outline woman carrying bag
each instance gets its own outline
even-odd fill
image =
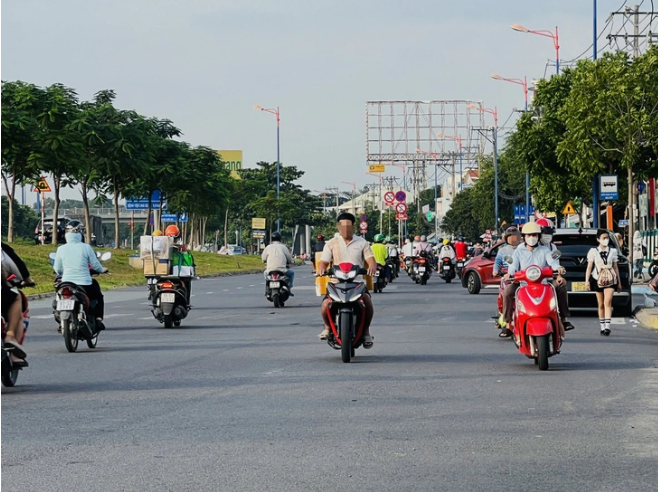
[[[595,248],[591,248],[587,256],[588,264],[586,274],[586,281],[590,290],[596,293],[600,326],[600,335],[609,336],[611,331],[610,327],[612,311],[612,301],[615,288],[621,292],[621,281],[618,268],[618,253],[616,249],[608,247],[610,240],[608,231],[600,229],[597,232],[597,239],[599,246]]]

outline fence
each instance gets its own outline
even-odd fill
[[[658,229],[654,229],[642,231],[641,234],[643,239],[643,243],[646,247],[646,254],[644,260],[645,263],[652,261],[654,252],[658,247]]]

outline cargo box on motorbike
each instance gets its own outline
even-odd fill
[[[149,259],[150,260],[156,259],[157,260],[169,260],[172,258],[173,242],[174,238],[169,236],[140,236],[140,257],[145,260],[145,266]]]
[[[193,257],[190,253],[186,252],[181,252],[174,250],[172,254],[172,269],[171,274],[175,276],[187,277],[188,276],[194,276],[195,272],[193,267],[195,266]]]
[[[164,276],[169,275],[171,262],[165,259],[144,259],[144,275],[147,276],[163,275]]]

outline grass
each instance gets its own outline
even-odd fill
[[[52,292],[54,276],[49,258],[49,253],[56,251],[56,247],[47,245],[43,246],[12,244],[13,248],[26,264],[36,284],[36,288],[27,288],[23,291],[28,295],[40,293]],[[210,253],[194,252],[194,258],[197,266],[196,271],[197,275],[209,275],[223,273],[235,273],[248,270],[264,269],[260,256],[247,255],[227,256]],[[111,251],[113,255],[112,259],[103,264],[110,270],[111,275],[101,275],[97,278],[103,290],[115,288],[145,284],[145,278],[141,269],[135,269],[128,264],[128,257],[136,251],[123,249],[118,250],[99,248],[93,248],[98,252]]]

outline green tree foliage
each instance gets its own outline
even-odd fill
[[[14,214],[14,239],[18,238],[33,239],[35,230],[40,220],[35,211],[31,207],[18,204],[16,201],[12,207]],[[9,202],[7,196],[2,196],[1,201],[2,236],[7,237],[9,222]]]

